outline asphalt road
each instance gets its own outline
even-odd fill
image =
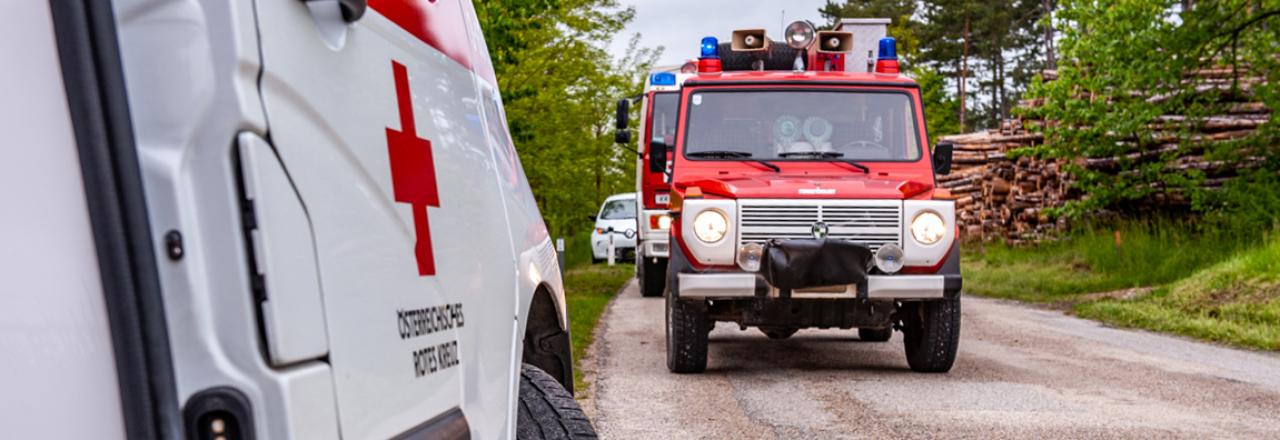
[[[949,374],[912,373],[905,363],[900,332],[888,343],[861,343],[853,330],[803,330],[789,340],[769,340],[755,329],[742,330],[721,322],[711,334],[707,372],[696,375],[675,375],[665,369],[663,299],[640,297],[633,281],[608,309],[587,369],[596,369],[587,411],[592,414],[599,434],[606,439],[714,438],[719,439],[938,437],[953,438],[1033,438],[1046,436],[1080,438],[1280,438],[1280,356],[1239,350],[1145,332],[1115,329],[1047,310],[973,297],[963,298],[962,339],[957,363]]]

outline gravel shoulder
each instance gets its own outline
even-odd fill
[[[899,332],[887,343],[861,342],[853,330],[803,330],[789,340],[770,341],[755,329],[742,330],[722,322],[712,331],[707,372],[697,375],[675,375],[665,369],[662,299],[641,297],[632,281],[607,310],[592,351],[594,372],[589,410],[603,439],[690,438],[869,438],[900,437],[993,438],[1055,437],[1124,438],[1280,437],[1280,355],[1229,348],[1141,331],[1115,329],[1053,311],[976,297],[964,297],[960,351],[955,368],[948,374],[917,374],[907,368]]]

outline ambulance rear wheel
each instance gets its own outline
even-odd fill
[[[558,381],[542,370],[529,364],[523,364],[521,369],[517,415],[517,438],[534,440],[551,439],[596,439],[597,435],[591,423],[575,400]]]
[[[901,310],[904,338],[904,346],[908,364],[913,371],[922,372],[947,372],[952,368],[957,353],[960,334],[960,325],[961,311],[959,298],[923,302],[905,303]]]
[[[641,258],[642,261],[637,264],[638,278],[641,295],[647,297],[657,297],[662,295],[666,285],[666,281],[667,259],[661,259],[647,258]]]
[[[870,342],[887,342],[892,336],[893,329],[890,326],[889,328],[879,329],[863,328],[859,328],[858,331],[859,338],[863,341]]]

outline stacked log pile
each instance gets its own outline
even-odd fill
[[[1039,120],[1012,119],[1004,121],[999,128],[943,138],[954,143],[953,173],[938,177],[938,186],[950,190],[957,205],[957,214],[965,240],[1001,240],[1014,243],[1038,240],[1053,235],[1067,226],[1064,220],[1045,216],[1045,209],[1059,207],[1084,195],[1073,187],[1074,177],[1063,170],[1065,162],[1009,153],[1014,150],[1044,143],[1043,135],[1026,130],[1047,123]],[[1236,162],[1209,160],[1203,156],[1207,145],[1248,137],[1270,119],[1270,109],[1253,100],[1249,88],[1263,80],[1255,77],[1234,78],[1230,69],[1216,68],[1193,72],[1187,76],[1200,89],[1218,91],[1231,90],[1235,93],[1221,93],[1227,110],[1223,114],[1191,121],[1181,115],[1167,115],[1156,118],[1151,125],[1158,135],[1140,143],[1133,139],[1118,140],[1130,153],[1114,157],[1075,158],[1074,163],[1084,168],[1109,173],[1132,173],[1133,166],[1123,166],[1162,159],[1171,153],[1178,158],[1165,166],[1179,170],[1198,170],[1205,173],[1204,188],[1219,187],[1237,174],[1240,169],[1259,166],[1265,158],[1247,156]],[[1139,203],[1158,207],[1185,205],[1190,202],[1180,188],[1155,188],[1155,192]],[[1021,107],[1036,107],[1044,104],[1038,99],[1020,102]],[[1189,127],[1196,133],[1190,136],[1179,136],[1174,133]],[[1144,99],[1157,101],[1168,97],[1152,96]],[[1044,73],[1047,81],[1053,79],[1052,71]]]
[[[989,239],[1002,238],[1015,241],[1035,240],[1062,229],[1066,224],[1044,215],[1045,208],[1062,206],[1066,201],[1079,195],[1073,193],[1071,176],[1063,172],[1059,161],[1038,159],[1029,156],[1009,157],[1009,150],[1037,145],[1043,141],[1042,135],[1023,131],[1020,121],[1006,121],[1000,129],[947,137],[954,145],[953,173],[938,177],[939,186],[949,190],[956,202],[958,219],[966,239]]]

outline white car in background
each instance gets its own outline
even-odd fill
[[[609,246],[611,234],[616,260],[634,260],[635,252],[637,228],[636,215],[637,209],[635,192],[611,195],[603,203],[598,214],[592,217],[595,223],[591,239],[592,244],[593,262],[598,263],[608,259]]]

